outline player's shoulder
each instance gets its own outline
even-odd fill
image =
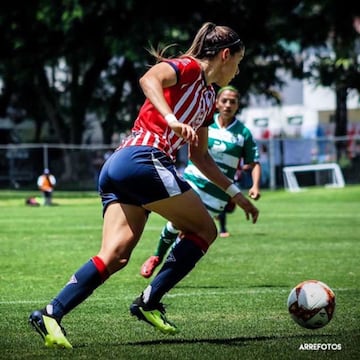
[[[202,70],[200,65],[195,59],[190,57],[184,56],[185,57],[171,58],[164,61],[173,67],[177,74],[181,76],[185,76],[186,75],[191,77],[189,78],[196,78],[200,75]]]
[[[242,133],[247,135],[251,135],[251,131],[250,130],[240,119],[236,118],[235,124],[234,128],[236,128],[236,130]]]
[[[199,68],[200,68],[200,66],[198,62],[193,58],[188,56],[181,56],[179,57],[166,59],[165,62],[171,63],[177,66],[182,67],[193,66]]]

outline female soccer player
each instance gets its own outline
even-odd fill
[[[239,65],[244,56],[244,46],[238,35],[230,28],[206,22],[198,31],[188,51],[177,58],[169,59],[155,52],[158,62],[141,77],[140,84],[146,98],[132,129],[132,133],[106,161],[99,175],[99,190],[103,205],[103,233],[100,251],[71,276],[70,280],[54,299],[42,309],[34,311],[29,318],[30,323],[44,339],[46,346],[72,348],[60,323],[63,317],[84,300],[111,275],[123,268],[127,263],[142,234],[150,212],[156,212],[173,223],[181,232],[181,240],[169,254],[170,261],[166,262],[151,283],[130,307],[131,313],[163,332],[172,334],[177,331],[177,327],[167,320],[161,301],[163,295],[174,287],[182,278],[188,274],[205,253],[217,236],[216,225],[200,199],[187,182],[178,176],[175,167],[175,158],[178,149],[188,141],[191,150],[191,160],[208,179],[226,192],[245,213],[246,217],[256,223],[259,211],[222,172],[208,153],[208,126],[212,120],[215,107],[215,93],[212,83],[225,87],[239,72]]]

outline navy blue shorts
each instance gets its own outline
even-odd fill
[[[182,178],[178,174],[174,162],[162,152],[152,147],[146,146],[129,146],[116,151],[110,156],[104,164],[100,172],[99,179],[99,191],[102,201],[104,211],[110,202],[118,202],[126,204],[131,204],[139,206],[180,194],[185,192],[191,188],[189,184]]]

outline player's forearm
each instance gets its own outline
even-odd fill
[[[255,163],[253,167],[251,172],[253,185],[254,186],[258,188],[260,188],[261,178],[261,167],[260,163]]]

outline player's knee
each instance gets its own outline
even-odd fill
[[[209,225],[208,230],[208,234],[206,235],[206,239],[208,239],[209,245],[213,242],[214,242],[217,237],[218,233],[218,231],[215,222],[211,222]]]
[[[195,243],[202,249],[206,252],[208,248],[214,241],[217,237],[217,228],[215,224],[213,225],[215,226],[209,226],[206,230],[199,232],[195,233],[189,232],[184,232],[181,236],[187,238]]]
[[[103,248],[102,249],[97,256],[99,256],[103,259],[104,263],[110,274],[111,275],[124,268],[129,262],[130,255],[127,253],[116,248],[115,249]]]
[[[217,232],[217,228],[215,224],[216,223],[211,223],[211,224],[201,231],[198,232],[198,236],[201,238],[210,245],[214,242],[217,237],[218,233]]]
[[[116,258],[118,259],[113,259],[107,266],[111,275],[122,269],[129,264],[129,259],[127,258]]]

